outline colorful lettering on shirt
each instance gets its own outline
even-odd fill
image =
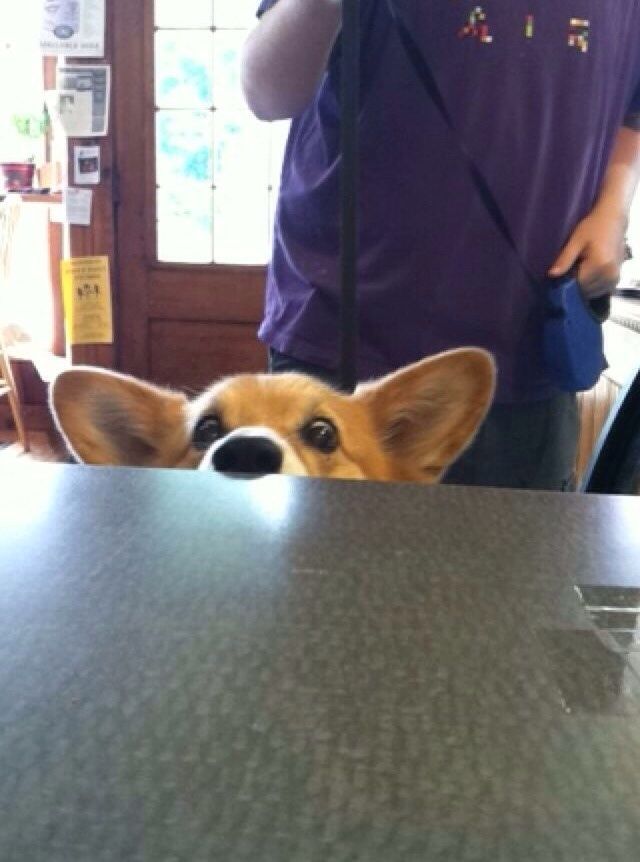
[[[568,45],[570,48],[574,48],[583,53],[587,52],[589,47],[590,21],[585,19],[573,18],[569,22]]]
[[[493,38],[487,20],[487,15],[482,6],[477,6],[472,9],[466,22],[458,32],[458,37],[475,39],[484,44],[492,44]],[[567,46],[574,49],[586,54],[589,48],[590,23],[588,19],[573,17],[569,21]],[[533,14],[527,14],[525,18],[524,35],[525,39],[533,39],[535,35],[535,19]]]
[[[493,37],[490,33],[486,13],[481,6],[476,6],[471,12],[467,22],[461,29],[458,34],[459,38],[472,38],[476,39],[482,43],[488,44],[493,41]]]
[[[532,39],[534,35],[534,16],[531,14],[527,14],[525,22],[525,38]]]

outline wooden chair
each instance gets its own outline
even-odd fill
[[[19,197],[9,194],[0,204],[0,398],[7,396],[11,413],[19,440],[24,450],[29,451],[29,443],[19,391],[12,369],[6,337],[8,330],[8,323],[3,316],[3,301],[6,297],[11,264],[11,255],[16,227],[19,220],[21,205]]]

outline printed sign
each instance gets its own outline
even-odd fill
[[[42,0],[40,47],[41,53],[45,56],[63,56],[100,58],[104,56],[105,0]]]
[[[67,340],[71,345],[92,344],[109,344],[113,342],[113,333],[111,291],[108,256],[70,258],[61,262],[61,275],[65,321]]]

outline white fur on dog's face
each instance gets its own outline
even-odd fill
[[[51,388],[51,410],[71,452],[82,462],[100,464],[216,469],[242,475],[270,472],[312,477],[434,482],[471,442],[491,403],[495,376],[493,361],[485,351],[462,348],[432,357],[357,389],[353,395],[344,395],[316,380],[299,374],[241,375],[222,380],[189,402],[184,395],[147,384],[125,375],[89,368],[77,368],[61,373]],[[253,458],[254,443],[261,451]]]
[[[215,469],[212,465],[216,452],[233,440],[242,439],[264,439],[272,441],[282,453],[282,464],[279,472],[286,475],[301,476],[309,476],[308,472],[305,466],[298,457],[294,449],[283,437],[264,426],[247,426],[236,429],[211,445],[202,459],[197,469],[209,471]]]

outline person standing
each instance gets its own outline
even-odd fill
[[[618,279],[629,212],[640,168],[640,2],[611,0],[505,0],[480,6],[454,0],[392,0],[433,70],[458,131],[501,206],[521,256],[541,283],[534,287],[486,212],[450,132],[423,88],[403,48],[385,0],[361,0],[360,219],[358,278],[360,333],[358,375],[361,380],[384,374],[432,353],[459,346],[482,346],[495,356],[498,369],[497,399],[473,445],[449,472],[447,482],[552,490],[571,488],[579,426],[575,394],[555,390],[545,368],[540,345],[545,303],[544,279],[575,271],[587,301],[610,294]],[[284,160],[260,338],[269,346],[271,371],[301,370],[335,382],[338,359],[340,114],[339,105],[341,3],[337,0],[263,0],[243,54],[243,86],[249,106],[262,120],[293,118]]]

